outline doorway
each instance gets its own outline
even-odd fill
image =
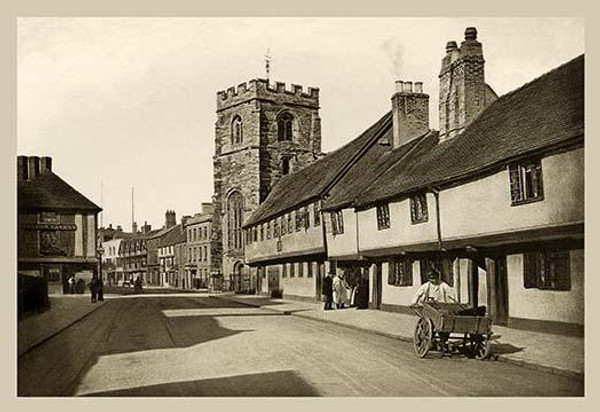
[[[488,284],[488,288],[487,292],[488,296],[489,315],[496,324],[505,325],[508,323],[509,312],[508,289],[508,284],[507,263],[506,256],[498,256],[486,259],[486,265],[487,273],[486,280]]]
[[[322,291],[322,284],[325,273],[324,263],[322,262],[317,262],[317,272],[315,278],[315,298],[317,301],[321,301]]]
[[[382,263],[378,261],[375,265],[373,276],[373,283],[372,304],[373,309],[381,309],[382,299]]]

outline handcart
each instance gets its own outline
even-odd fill
[[[430,350],[434,350],[445,353],[461,352],[472,358],[479,359],[487,359],[491,354],[492,320],[479,312],[476,308],[471,310],[461,303],[442,303],[428,299],[423,302],[421,306],[414,306],[413,308],[419,317],[414,334],[414,348],[417,356],[424,358]]]

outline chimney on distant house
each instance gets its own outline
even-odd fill
[[[151,232],[151,225],[147,224],[147,221],[145,221],[143,226],[142,227],[142,233],[145,234],[149,234],[147,233]]]
[[[497,99],[497,95],[493,91],[485,82],[482,44],[477,41],[477,29],[469,26],[465,31],[465,38],[459,49],[455,41],[449,41],[446,46],[446,53],[441,62],[439,97],[439,117],[440,141],[443,141],[460,133],[493,101]]]
[[[423,86],[422,82],[415,82],[398,80],[395,84],[396,86],[396,91],[392,98],[392,115],[393,127],[392,148],[397,148],[414,139],[423,135],[429,131],[429,95],[423,92]]]
[[[38,176],[43,173],[52,171],[52,158],[44,156],[43,157],[33,156],[18,156],[17,161],[17,173],[18,181],[30,180]]]
[[[175,211],[171,210],[167,210],[165,214],[165,224],[166,228],[169,228],[174,226],[177,224]]]

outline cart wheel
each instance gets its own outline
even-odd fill
[[[414,347],[416,355],[420,357],[420,358],[424,358],[430,349],[433,335],[432,329],[430,321],[423,318],[420,318],[416,326],[414,336]]]
[[[488,336],[482,335],[471,335],[469,338],[469,348],[470,356],[476,359],[481,360],[485,360],[490,356],[491,352],[491,341]]]

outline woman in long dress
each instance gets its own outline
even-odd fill
[[[337,309],[344,309],[347,299],[347,291],[343,276],[341,273],[338,273],[334,279],[333,286],[334,291],[333,296],[335,305]]]

